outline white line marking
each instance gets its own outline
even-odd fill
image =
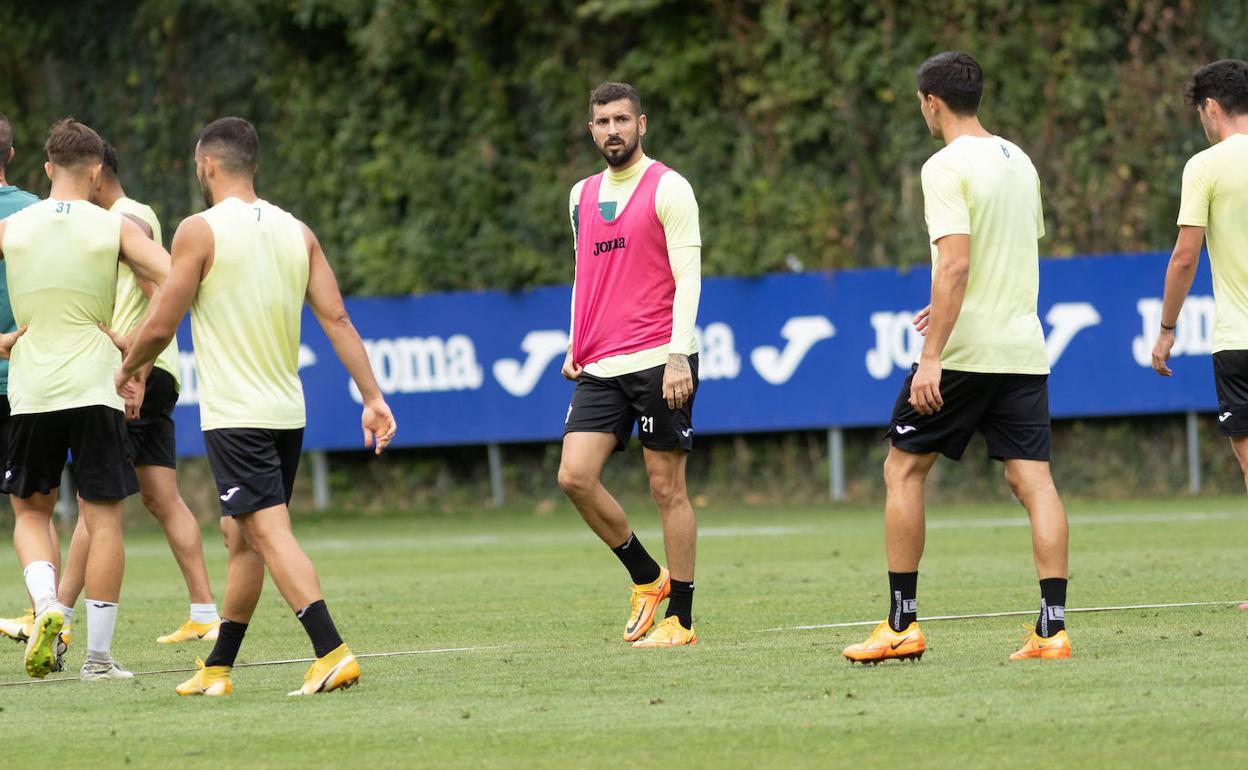
[[[504,534],[479,534],[461,535],[431,534],[420,536],[353,538],[319,538],[313,535],[299,540],[306,550],[333,551],[367,549],[390,551],[425,550],[462,547],[513,547],[519,544],[557,545],[595,543],[598,539],[586,529],[564,529],[548,532],[512,532]],[[699,539],[714,538],[796,536],[835,532],[848,524],[831,513],[824,522],[798,525],[758,525],[706,526],[699,531]],[[1243,518],[1243,514],[1229,511],[1181,512],[1071,515],[1068,520],[1074,525],[1083,525],[1221,521]],[[929,517],[926,528],[934,530],[1012,527],[1029,527],[1029,520],[1021,508],[1017,517],[973,518],[953,518]],[[169,547],[162,540],[126,545],[126,553],[134,556],[167,556]],[[661,537],[660,529],[637,529],[639,536],[648,539]]]
[[[1237,605],[1244,600],[1234,601],[1217,601],[1108,606],[1084,608],[1066,608],[1066,613],[1126,611],[1130,610]],[[924,617],[917,620],[924,622],[956,620],[981,619],[1017,616],[1032,616],[1038,614],[1036,609],[1025,610]],[[761,631],[770,632],[858,627],[879,625],[880,620],[876,620],[769,628]]]
[[[355,654],[356,659],[375,658],[389,658],[394,657],[480,651],[501,649],[501,646],[479,646],[475,647],[465,647]],[[243,668],[306,663],[313,663],[316,658],[297,658],[281,660],[248,662],[236,664],[233,668]],[[58,682],[73,682],[80,681],[78,677],[71,676],[48,679],[35,679],[13,682],[0,682],[0,687],[46,684]],[[134,672],[135,677],[180,673],[192,673],[196,671],[195,667]]]

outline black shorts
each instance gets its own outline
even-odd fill
[[[277,505],[289,504],[302,449],[303,429],[224,428],[204,431],[206,452],[217,487],[223,516],[243,515]]]
[[[48,494],[59,486],[68,453],[72,456],[78,492],[83,499],[91,501],[121,500],[137,492],[139,488],[122,411],[104,406],[89,406],[41,413],[15,415],[10,418],[8,442],[9,456],[2,491],[24,499],[36,493]]]
[[[1222,435],[1228,437],[1239,437],[1248,436],[1248,350],[1227,350],[1213,353],[1214,376],[1219,408],[1219,430]]]
[[[172,416],[178,397],[177,385],[172,375],[160,368],[153,368],[147,380],[144,398],[138,419],[126,422],[135,465],[147,465],[176,468],[176,442],[175,427]]]
[[[975,430],[982,431],[986,439],[989,456],[997,460],[1020,459],[1046,461],[1050,460],[1051,430],[1046,375],[992,374],[943,370],[940,387],[943,406],[939,412],[924,416],[917,413],[909,403],[911,383],[917,367],[916,363],[904,383],[894,408],[887,437],[897,449],[917,454],[938,452],[954,460],[960,459]]]
[[[10,406],[7,395],[0,395],[0,469],[7,469],[8,465],[8,441],[10,417]]]
[[[673,410],[668,407],[662,392],[665,365],[612,378],[601,378],[583,373],[577,382],[564,426],[564,434],[576,432],[613,433],[617,441],[616,451],[624,451],[636,424],[639,428],[639,437],[643,447],[655,450],[681,449],[691,451],[693,444],[692,416],[694,400],[698,387],[698,358],[696,354],[689,357],[695,390],[683,407]]]

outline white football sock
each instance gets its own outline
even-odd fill
[[[88,657],[97,660],[105,661],[111,658],[111,644],[115,627],[118,608],[117,603],[96,601],[88,598],[86,602],[87,616],[87,645]]]
[[[215,623],[220,620],[215,603],[208,603],[202,604],[190,603],[190,619],[194,622],[203,624],[210,623]]]
[[[36,615],[40,614],[56,601],[56,575],[54,566],[49,561],[35,561],[26,565],[24,569],[24,575],[26,586],[34,604],[33,608]]]
[[[74,613],[74,609],[63,604],[58,601],[54,603],[53,607],[58,610],[61,611],[64,617],[64,624],[69,625],[72,621]]]

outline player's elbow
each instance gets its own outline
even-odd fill
[[[1199,250],[1182,248],[1178,248],[1173,252],[1170,263],[1180,270],[1189,271],[1195,270],[1199,261]]]
[[[355,330],[349,315],[344,308],[340,308],[323,316],[321,320],[322,327],[328,336],[333,336],[341,334],[354,334]]]

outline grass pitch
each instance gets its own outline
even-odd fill
[[[365,660],[360,688],[301,700],[285,696],[301,682],[306,664],[237,669],[230,699],[179,699],[171,690],[185,674],[147,674],[130,683],[52,683],[0,688],[0,738],[12,766],[105,767],[503,767],[864,768],[899,762],[930,767],[1244,767],[1248,762],[1243,723],[1248,663],[1248,613],[1228,606],[1069,615],[1075,657],[1071,661],[1010,663],[1005,660],[1025,635],[1026,617],[935,622],[925,625],[930,648],[921,663],[850,667],[839,650],[870,629],[767,630],[881,618],[885,610],[881,515],[876,509],[702,510],[695,618],[701,645],[676,650],[632,651],[620,639],[628,600],[626,573],[569,509],[543,516],[517,511],[360,519],[304,518],[295,529],[320,570],[326,598],[348,643],[359,653],[473,647],[471,651]],[[1248,599],[1244,557],[1248,518],[1242,499],[1072,505],[1071,607]],[[1031,609],[1039,602],[1024,513],[1013,506],[932,509],[918,600],[921,616]],[[159,533],[131,535],[115,654],[135,672],[191,666],[209,645],[159,646],[154,638],[178,625],[186,612],[184,587]],[[249,631],[240,662],[306,657],[311,645],[271,584]],[[0,554],[0,613],[13,614],[25,604],[12,551]],[[0,682],[24,682],[20,646],[0,644]],[[654,513],[637,509],[633,522],[652,553],[661,549]],[[223,588],[224,556],[218,537],[205,533],[215,590]],[[85,629],[81,626],[69,661],[75,672],[84,655]]]

